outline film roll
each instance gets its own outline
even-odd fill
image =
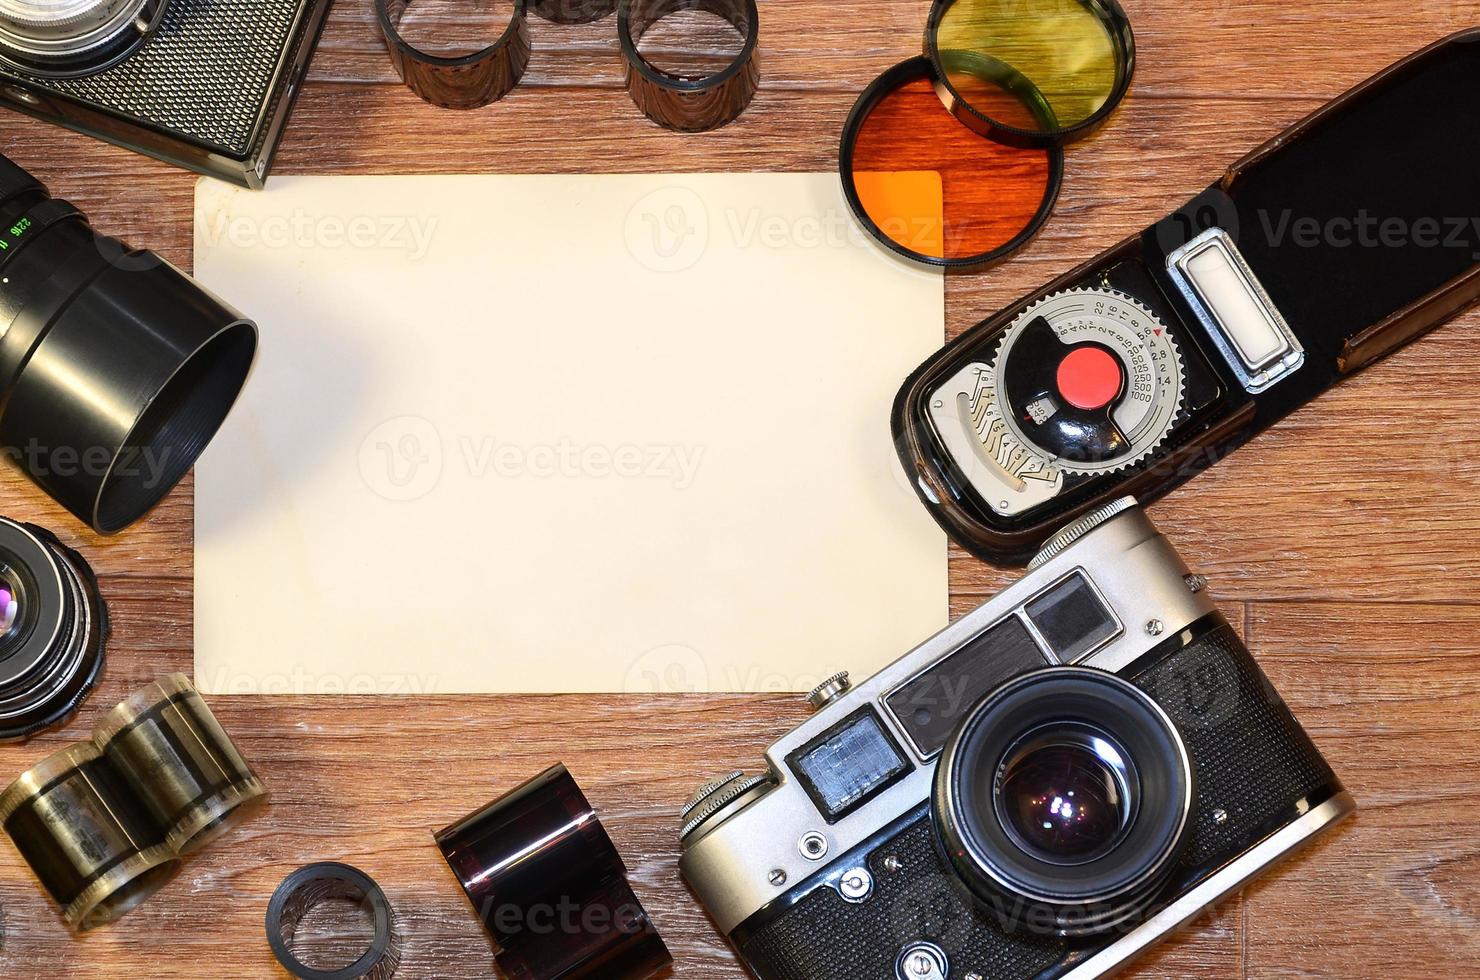
[[[18,778],[0,797],[0,823],[47,892],[62,909],[65,922],[78,933],[112,922],[149,898],[169,881],[181,864],[165,841],[165,830],[120,774],[104,761],[95,744],[82,741],[53,754]]]
[[[504,33],[491,45],[464,56],[442,56],[421,50],[407,42],[399,32],[402,19],[414,0],[376,0],[377,16],[396,71],[406,85],[425,101],[444,108],[473,110],[499,100],[518,85],[527,67],[531,53],[526,0],[511,0],[514,9]],[[548,0],[545,6],[551,8],[582,4],[586,0]]]
[[[590,803],[563,765],[558,765],[435,835],[438,846],[498,949],[497,961],[510,980],[645,980],[672,963],[671,955],[627,881],[626,868]]]
[[[621,0],[618,19],[619,39],[626,63],[626,84],[633,101],[646,116],[664,127],[685,132],[708,131],[733,121],[747,109],[760,85],[758,60],[759,16],[755,0]],[[712,14],[731,24],[744,40],[740,51],[728,66],[718,72],[693,78],[658,67],[641,54],[638,47],[644,35],[659,21],[671,15],[692,10]]]
[[[107,761],[124,777],[167,832],[166,844],[183,856],[195,852],[220,836],[266,798],[267,791],[189,680],[182,673],[165,677],[130,696],[105,716],[93,736]]]
[[[181,857],[214,840],[266,798],[267,792],[186,677],[178,674],[165,677],[131,696],[107,715],[88,741],[74,743],[25,772],[0,795],[0,824],[49,894],[62,908],[65,922],[79,932],[112,922],[151,897],[177,871]]]

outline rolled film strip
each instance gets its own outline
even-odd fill
[[[948,109],[964,126],[994,141],[1021,148],[1059,147],[1089,136],[1104,123],[1129,90],[1135,67],[1135,43],[1131,23],[1117,0],[934,0],[926,23],[925,52],[935,69],[938,94]],[[960,71],[960,56],[971,54],[991,58],[1009,65],[1036,88],[1047,111],[1027,120],[1014,113],[1003,114],[996,87],[970,71]]]
[[[167,844],[180,855],[192,854],[216,839],[265,801],[268,792],[186,676],[175,673],[135,693],[107,714],[93,735],[105,758],[127,779],[167,833]]]
[[[618,0],[529,0],[529,12],[554,23],[565,24],[584,24],[601,20],[615,12]]]
[[[497,963],[511,980],[645,980],[672,964],[671,955],[627,881],[625,865],[589,802],[567,770],[558,765],[435,835],[438,846],[498,949]]]
[[[267,939],[274,956],[287,972],[301,980],[389,980],[400,966],[401,940],[391,905],[379,885],[362,871],[346,864],[323,862],[302,867],[285,878],[270,900],[265,921]],[[363,953],[350,964],[336,969],[315,968],[302,963],[292,950],[298,928],[306,916],[319,905],[334,900],[348,900],[368,911],[372,928],[371,942]]]
[[[444,108],[471,109],[482,107],[500,99],[517,86],[527,68],[531,53],[526,0],[511,0],[513,8],[508,25],[494,43],[480,50],[461,56],[445,56],[424,51],[407,42],[400,33],[400,26],[407,10],[415,0],[376,0],[377,15],[396,71],[406,85],[425,101]],[[549,0],[544,6],[552,10],[564,4],[580,4],[584,0]]]
[[[99,748],[89,741],[63,748],[22,775],[0,797],[0,823],[49,895],[62,909],[65,923],[79,933],[113,922],[152,896],[171,879],[180,866],[179,858],[165,842],[165,831],[144,803],[135,796],[126,779],[103,759]]]
[[[895,254],[915,262],[956,272],[982,269],[1011,255],[1037,234],[1049,218],[1062,186],[1064,158],[1061,148],[1020,149],[986,140],[957,122],[941,105],[934,89],[939,77],[929,58],[916,56],[882,73],[859,97],[846,122],[840,149],[840,173],[846,198],[857,221],[875,239]],[[950,54],[951,70],[978,78],[983,90],[992,89],[999,114],[1023,123],[1051,118],[1051,109],[1030,81],[1001,60],[970,53]]]
[[[62,911],[67,924],[79,933],[114,921],[152,896],[178,869],[181,857],[216,839],[266,798],[267,792],[187,678],[179,674],[163,678],[131,696],[107,715],[88,741],[78,742],[49,757],[19,777],[0,796],[0,825]]]
[[[759,37],[759,15],[755,0],[621,0],[618,19],[619,40],[626,63],[626,84],[633,101],[646,116],[663,127],[684,132],[697,132],[715,129],[736,119],[749,107],[760,85],[757,52]],[[699,11],[712,14],[731,24],[743,39],[741,48],[729,65],[717,72],[695,77],[658,67],[638,50],[643,36],[664,18],[687,11]]]

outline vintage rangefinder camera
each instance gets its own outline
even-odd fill
[[[142,152],[174,164],[254,188],[261,188],[330,6],[330,0],[6,0],[0,4],[0,103],[37,117]]]
[[[763,980],[997,980],[1104,977],[1348,815],[1353,801],[1193,574],[1129,497],[1085,515],[1048,542],[1025,578],[855,688],[840,674],[812,694],[818,714],[769,748],[763,774],[729,776],[705,787],[683,814],[681,872],[752,971]]]

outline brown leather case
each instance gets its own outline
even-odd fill
[[[909,378],[896,399],[893,422],[897,448],[927,507],[951,536],[979,557],[1003,563],[1023,563],[1045,539],[1076,516],[1115,497],[1133,493],[1145,504],[1171,490],[1343,379],[1458,314],[1480,298],[1480,124],[1480,32],[1480,27],[1451,36],[1385,70],[1314,113],[1233,165],[1220,180],[1174,213],[981,323],[953,341]],[[997,515],[978,498],[933,435],[924,400],[942,381],[972,361],[987,360],[1000,334],[1030,304],[1055,291],[1098,284],[1112,285],[1139,298],[1164,319],[1188,359],[1199,359],[1217,378],[1219,392],[1177,419],[1170,437],[1146,459],[1118,472],[1088,477],[1048,503],[1010,520]],[[1167,270],[1168,255],[1213,226],[1225,229],[1306,352],[1304,365],[1266,390],[1250,394],[1217,349],[1212,337]]]

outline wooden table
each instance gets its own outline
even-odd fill
[[[1135,977],[1469,976],[1480,956],[1480,651],[1480,455],[1474,442],[1480,399],[1471,363],[1480,316],[1473,313],[1346,384],[1154,508],[1153,515],[1199,571],[1363,807],[1355,822],[1227,904],[1133,970]],[[72,939],[10,846],[0,846],[1,974],[8,977],[261,977],[279,975],[262,938],[266,901],[284,874],[306,861],[345,859],[385,885],[408,934],[405,978],[492,976],[490,948],[431,844],[430,832],[559,759],[568,763],[601,810],[686,978],[740,977],[743,973],[676,875],[675,812],[704,777],[758,764],[763,746],[807,715],[795,696],[375,699],[363,698],[214,698],[214,708],[276,793],[270,811],[189,863],[181,878],[118,926]],[[642,120],[624,93],[612,25],[560,30],[536,21],[534,60],[524,86],[502,104],[468,114],[436,110],[416,100],[392,75],[366,0],[340,0],[281,151],[278,173],[832,169],[842,120],[857,94],[879,71],[914,52],[928,5],[922,0],[762,0],[764,86],[741,122],[707,136],[677,137]],[[1211,0],[1127,0],[1141,45],[1134,93],[1103,133],[1069,152],[1066,192],[1045,233],[1017,259],[987,274],[950,280],[948,328],[954,333],[1180,204],[1244,152],[1369,74],[1474,19],[1474,0]],[[0,748],[0,778],[8,779],[63,742],[80,737],[106,708],[158,674],[192,668],[192,496],[188,483],[137,528],[109,541],[88,534],[19,477],[0,475],[0,513],[47,524],[95,560],[117,624],[105,680],[75,723],[26,745]],[[92,214],[98,226],[190,264],[192,175],[9,113],[0,118],[3,150]],[[953,550],[952,609],[960,615],[1013,578]],[[1474,107],[1455,106],[1456,125],[1475,125]],[[263,615],[270,615],[273,582],[261,582]]]

